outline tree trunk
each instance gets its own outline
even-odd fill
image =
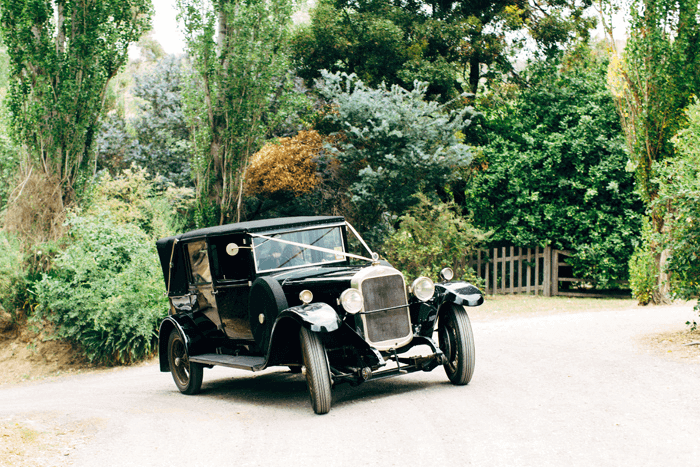
[[[469,72],[469,82],[470,90],[475,96],[477,93],[480,76],[480,61],[478,55],[475,54],[470,58],[469,63],[470,67]]]

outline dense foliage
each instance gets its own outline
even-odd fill
[[[665,167],[661,169],[658,181],[660,187],[658,199],[654,205],[653,209],[661,209],[665,212],[664,225],[659,244],[660,248],[667,249],[669,255],[665,267],[669,275],[670,289],[675,296],[686,300],[698,298],[700,294],[700,103],[696,100],[686,111],[689,124],[674,137],[673,142],[677,156]],[[700,306],[695,307],[700,310]]]
[[[18,144],[26,148],[34,166],[61,184],[63,195],[69,198],[76,182],[81,182],[94,168],[90,150],[94,139],[107,85],[127,60],[129,44],[136,41],[149,26],[151,7],[150,0],[103,0],[96,3],[34,0],[23,2],[4,0],[0,4],[0,34],[10,57],[10,86],[8,104],[12,116],[13,136]]]
[[[23,256],[21,252],[19,241],[14,237],[3,232],[0,232],[0,308],[8,311],[14,317],[24,309],[27,301],[27,278],[23,266]]]
[[[69,219],[71,244],[55,258],[51,273],[36,285],[37,300],[40,305],[35,312],[34,319],[47,319],[54,327],[54,336],[79,344],[89,360],[98,363],[127,363],[141,359],[153,353],[156,347],[158,325],[167,312],[167,300],[163,295],[162,275],[152,239],[134,225],[116,223],[108,214],[92,216],[74,216]]]
[[[473,159],[472,149],[463,143],[463,134],[470,126],[475,114],[469,106],[459,111],[448,110],[445,105],[425,101],[426,85],[418,83],[411,92],[398,86],[370,88],[353,75],[323,72],[323,81],[318,82],[318,91],[332,105],[332,110],[326,113],[322,130],[338,136],[331,151],[340,163],[341,176],[348,180],[350,199],[358,214],[354,219],[357,226],[375,242],[380,241],[390,231],[394,219],[416,202],[413,195],[421,191],[432,197],[455,181],[459,180]]]
[[[590,0],[567,2],[556,0],[533,3],[510,0],[479,2],[458,0],[394,2],[386,0],[321,0],[312,13],[311,24],[299,29],[293,39],[293,55],[300,75],[309,81],[320,76],[320,70],[354,73],[369,86],[377,86],[384,82],[389,86],[395,84],[411,89],[415,80],[429,83],[428,94],[434,97],[439,94],[446,101],[458,96],[463,90],[476,93],[481,79],[490,79],[507,74],[517,78],[513,58],[527,43],[526,36],[532,37],[538,51],[548,56],[577,38],[586,37],[595,20],[585,16],[585,11],[591,4]]]
[[[89,204],[83,211],[74,213],[68,219],[67,246],[53,258],[48,272],[34,286],[38,305],[32,318],[37,322],[46,321],[52,325],[52,336],[77,343],[91,361],[110,364],[135,362],[150,355],[156,350],[158,325],[167,312],[167,300],[163,295],[164,286],[154,240],[171,233],[177,228],[177,217],[171,206],[164,202],[163,196],[156,197],[154,181],[148,178],[143,170],[134,169],[116,177],[104,177],[95,188]]]
[[[104,121],[96,142],[97,161],[98,169],[108,169],[114,174],[135,164],[163,177],[163,181],[182,187],[193,186],[189,157],[191,150],[190,136],[183,109],[182,95],[183,67],[180,59],[173,56],[166,56],[157,62],[154,67],[136,75],[133,95],[141,100],[138,116],[130,119],[125,118],[117,112],[111,113]]]
[[[461,215],[459,207],[453,203],[431,202],[423,194],[417,194],[418,203],[410,208],[401,216],[399,227],[385,242],[382,251],[387,260],[408,277],[428,276],[435,280],[439,280],[439,272],[446,267],[451,267],[455,273],[455,280],[464,280],[479,285],[482,281],[468,265],[469,260],[488,238],[489,234],[474,227],[469,220]]]
[[[247,183],[247,193],[271,196],[270,195],[287,192],[293,196],[298,196],[308,193],[314,189],[318,183],[316,172],[317,168],[315,157],[323,150],[324,138],[315,131],[302,131],[292,138],[282,138],[267,144],[251,158],[251,161],[246,173]]]
[[[186,87],[186,111],[195,142],[194,169],[199,204],[198,221],[203,226],[240,220],[245,170],[251,156],[263,146],[265,137],[287,116],[287,105],[296,101],[288,95],[292,85],[286,51],[288,28],[291,17],[291,2],[284,0],[271,2],[264,0],[221,0],[209,3],[202,0],[178,0],[186,36],[187,47],[195,73]]]
[[[604,82],[606,63],[585,50],[560,65],[552,64],[533,65],[529,70],[530,86],[521,93],[507,113],[491,112],[488,126],[498,129],[490,135],[491,141],[484,149],[487,168],[477,172],[470,182],[468,206],[474,209],[476,224],[494,230],[494,239],[520,245],[542,245],[548,243],[558,248],[574,250],[570,260],[576,277],[585,278],[602,287],[627,279],[627,264],[641,227],[641,207],[634,194],[632,176],[624,170],[627,158],[615,109]]]
[[[611,88],[615,96],[629,151],[629,168],[635,172],[637,190],[647,208],[653,234],[660,234],[666,229],[664,225],[666,217],[664,207],[656,202],[659,192],[659,175],[667,161],[674,158],[674,147],[670,139],[687,124],[683,112],[700,89],[700,55],[698,51],[698,39],[700,35],[700,22],[697,14],[700,4],[697,0],[670,1],[666,0],[636,0],[631,3],[630,35],[621,59],[614,57],[609,76]],[[666,275],[664,261],[668,252],[659,252],[658,235],[648,236],[651,245],[641,245],[640,256],[644,252],[653,256],[656,263],[659,291],[653,295],[653,302],[658,303],[667,301],[669,279]]]
[[[639,305],[646,305],[659,302],[659,273],[657,257],[657,253],[650,248],[651,242],[650,238],[653,234],[651,228],[650,223],[645,219],[643,223],[642,238],[632,255],[629,262],[630,289],[633,297],[637,300]]]

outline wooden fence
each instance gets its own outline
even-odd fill
[[[484,292],[489,295],[522,293],[549,296],[576,296],[595,297],[612,296],[608,294],[600,294],[588,292],[571,290],[560,290],[559,282],[572,282],[584,283],[582,279],[560,276],[561,272],[567,271],[569,266],[565,261],[565,257],[573,255],[571,251],[554,249],[550,246],[531,248],[524,248],[511,246],[479,251],[476,256],[470,259],[469,264],[485,282]]]
[[[550,246],[543,248],[519,248],[511,247],[494,248],[488,251],[479,251],[476,256],[469,261],[469,266],[475,269],[480,277],[485,280],[485,293],[491,295],[521,293],[527,293],[542,294],[546,296],[551,296],[552,273],[551,264],[552,250]]]

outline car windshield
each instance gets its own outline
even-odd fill
[[[258,272],[323,264],[345,261],[343,239],[340,228],[337,226],[300,231],[265,235],[268,238],[257,237],[253,239],[254,254],[256,267]],[[310,246],[340,252],[336,254],[327,251],[322,251],[318,249],[306,248]]]

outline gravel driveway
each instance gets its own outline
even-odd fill
[[[640,342],[642,335],[680,328],[693,315],[691,305],[616,311],[598,311],[500,319],[480,317],[472,321],[477,355],[475,375],[468,387],[451,386],[442,369],[369,383],[356,388],[343,385],[334,389],[331,413],[316,417],[309,406],[304,378],[275,368],[258,374],[220,368],[205,371],[203,393],[195,397],[179,394],[169,374],[159,372],[155,364],[0,388],[0,421],[35,428],[51,448],[31,465],[120,466],[357,466],[416,466],[421,465],[490,466],[700,466],[700,360],[678,362],[648,350]]]

